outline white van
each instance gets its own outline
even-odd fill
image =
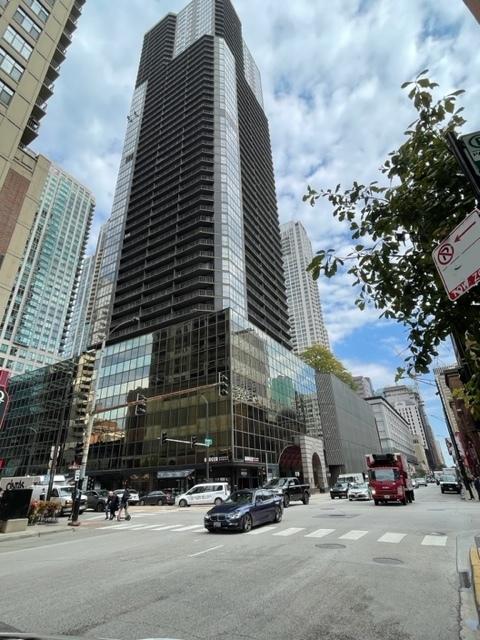
[[[197,484],[185,493],[175,497],[175,504],[181,507],[191,506],[197,504],[213,504],[218,505],[225,501],[230,494],[230,487],[228,483],[222,482],[210,482],[212,483]]]
[[[344,483],[349,483],[362,484],[366,482],[363,473],[351,473],[349,474],[340,474],[337,479],[337,482]]]

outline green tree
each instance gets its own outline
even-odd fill
[[[357,391],[357,386],[353,379],[351,373],[346,370],[344,366],[331,352],[327,347],[319,344],[315,344],[304,350],[299,356],[302,360],[319,372],[324,373],[331,373],[333,374],[355,391]]]
[[[399,369],[397,380],[404,374],[426,373],[442,342],[454,333],[466,347],[466,355],[474,374],[466,389],[465,398],[476,415],[480,415],[480,377],[476,363],[480,363],[480,326],[479,319],[480,287],[475,287],[452,303],[448,298],[433,261],[432,251],[475,206],[472,190],[444,139],[447,132],[454,132],[465,124],[456,98],[464,91],[456,91],[435,102],[432,94],[438,85],[428,79],[424,70],[414,81],[403,85],[418,115],[405,133],[406,139],[399,149],[392,152],[379,171],[384,177],[382,185],[375,181],[365,185],[354,182],[351,188],[343,192],[338,184],[336,188],[317,191],[310,187],[303,199],[314,206],[319,198],[326,198],[333,206],[333,214],[338,220],[347,222],[354,246],[347,256],[338,256],[334,248],[319,251],[308,268],[315,280],[321,273],[332,278],[341,267],[354,276],[354,285],[360,289],[355,303],[361,309],[371,304],[381,311],[380,317],[395,319],[406,327],[409,351],[404,369]]]

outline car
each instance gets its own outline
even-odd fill
[[[351,483],[336,482],[330,490],[331,500],[337,497],[341,499],[342,498],[348,498],[348,491]]]
[[[137,492],[131,489],[130,493],[130,497],[128,502],[129,506],[133,506],[139,503],[139,496]],[[114,491],[118,496],[120,501],[124,492],[124,489],[120,489]]]
[[[197,484],[187,491],[175,497],[175,504],[181,507],[185,507],[193,505],[212,504],[218,505],[225,501],[225,499],[230,495],[230,485],[226,482],[211,481],[210,483]]]
[[[281,522],[284,510],[282,497],[275,494],[271,491],[264,489],[246,489],[233,492],[222,504],[215,506],[204,515],[204,525],[208,532],[216,532],[224,530],[236,530],[248,533],[254,526],[268,522]]]
[[[372,496],[370,488],[367,483],[353,483],[348,490],[348,497],[349,501],[358,500],[371,500]]]
[[[427,480],[424,478],[416,478],[417,486],[417,487],[422,486],[427,486]]]
[[[452,475],[441,475],[440,478],[440,483],[441,493],[445,493],[447,491],[452,491],[460,494],[462,489],[462,485],[460,481],[456,477]]]
[[[412,478],[412,484],[414,489],[419,487],[418,486],[417,478]]]
[[[170,494],[165,494],[163,491],[157,490],[149,493],[141,497],[139,501],[139,506],[150,505],[160,505],[158,506],[167,505],[171,505],[175,504],[175,498]]]
[[[106,490],[88,490],[84,493],[87,497],[87,509],[93,509],[94,511],[101,512],[105,511],[106,504],[108,499],[109,492]]]

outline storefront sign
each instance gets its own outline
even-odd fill
[[[259,458],[257,457],[249,457],[245,456],[244,461],[244,462],[257,463],[259,462]]]

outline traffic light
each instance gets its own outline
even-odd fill
[[[191,439],[191,446],[194,447],[197,443],[198,439],[197,436],[192,436]]]
[[[161,439],[162,444],[166,444],[167,440],[167,436],[168,436],[167,432],[162,432]]]
[[[74,461],[77,465],[81,465],[82,462],[84,445],[83,442],[78,442],[76,443],[74,451]]]
[[[147,399],[146,395],[141,394],[137,394],[137,400],[138,404],[135,405],[135,415],[145,415],[147,407],[146,403]]]
[[[218,390],[220,396],[224,396],[228,394],[228,379],[226,375],[222,373],[219,373],[218,376],[219,385]]]

